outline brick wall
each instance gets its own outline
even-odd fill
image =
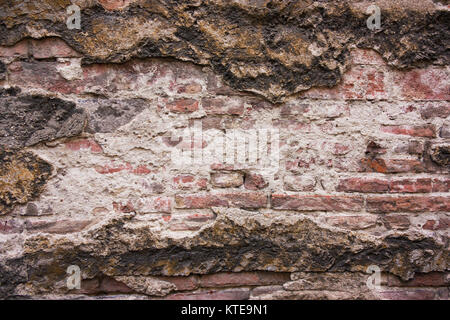
[[[29,250],[45,261],[43,251],[53,247],[69,246],[59,267],[27,271],[43,276],[30,287],[18,284],[11,295],[74,297],[80,295],[97,297],[185,299],[355,299],[449,299],[448,242],[450,217],[449,166],[450,138],[450,90],[448,66],[430,66],[401,71],[388,65],[374,50],[353,49],[351,62],[340,83],[332,88],[313,88],[291,97],[282,103],[274,104],[254,94],[235,90],[228,86],[212,70],[191,63],[165,59],[134,59],[121,64],[81,64],[80,54],[55,37],[41,40],[23,40],[15,45],[0,47],[0,59],[5,70],[0,83],[1,88],[16,87],[16,93],[0,89],[7,108],[15,108],[35,95],[56,98],[73,103],[86,117],[63,125],[73,127],[81,120],[81,129],[67,136],[57,135],[62,129],[44,114],[42,124],[22,147],[52,166],[51,176],[36,196],[22,200],[18,194],[12,208],[3,211],[0,220],[1,254],[7,256],[16,250]],[[231,247],[248,229],[222,230],[217,221],[230,214],[239,217],[232,224],[261,223],[250,230],[254,242],[259,229],[272,228],[271,224],[291,223],[292,219],[306,219],[333,239],[335,233],[344,234],[377,248],[387,248],[386,256],[376,250],[372,262],[353,263],[359,252],[355,245],[344,264],[338,249],[331,254],[324,249],[315,254],[331,255],[332,262],[324,267],[285,265],[278,250],[290,252],[290,243],[273,249],[271,262],[250,263],[254,250],[270,250],[253,248],[250,239],[245,243],[248,255],[236,264],[197,271],[184,267],[181,259],[176,267],[171,266],[171,255],[178,255],[177,241],[201,237],[183,249],[185,253],[203,246]],[[214,157],[182,167],[174,163],[174,150],[220,148],[210,135],[242,130],[242,134],[269,128],[279,131],[279,160],[276,167],[233,160],[225,163]],[[110,231],[112,235],[126,234],[129,241],[122,254],[151,246],[172,248],[152,270],[138,266],[139,255],[115,268],[113,249],[124,245],[120,238],[108,238],[108,222],[121,220]],[[71,246],[75,249],[108,240],[103,245],[107,259],[95,266],[87,256],[69,256]],[[70,264],[80,265],[83,280],[80,290],[65,289],[65,267]],[[366,285],[368,264],[380,265],[382,272],[382,289],[370,290]],[[388,250],[391,237],[410,239],[404,245],[409,263],[395,262],[397,252]],[[173,134],[193,127],[195,123],[203,126],[203,137],[190,140]],[[13,162],[2,165],[2,183],[11,177]],[[7,120],[33,126],[33,118],[16,116]],[[303,239],[303,250],[316,246],[322,238]],[[154,236],[143,239],[129,231],[142,228]],[[443,246],[440,256],[426,245],[433,242]],[[56,128],[52,138],[40,139],[49,128]],[[201,240],[205,233],[222,235]],[[425,238],[427,242],[416,242],[415,235]],[[217,260],[227,260],[227,255],[218,255]],[[140,253],[154,257],[160,253]],[[426,260],[427,249],[433,261]],[[248,149],[243,159],[251,157]]]

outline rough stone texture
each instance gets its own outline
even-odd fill
[[[368,16],[365,11],[371,2],[337,0],[325,2],[321,1],[239,1],[217,0],[203,1],[141,0],[121,2],[117,5],[89,0],[77,1],[82,13],[82,35],[75,29],[70,31],[65,24],[67,17],[64,9],[71,4],[69,0],[54,2],[46,1],[38,5],[33,1],[17,1],[4,2],[1,7],[0,45],[11,45],[26,37],[59,36],[81,53],[87,63],[101,61],[122,62],[133,57],[172,57],[210,66],[235,88],[259,93],[275,101],[293,93],[308,89],[313,86],[331,87],[337,84],[348,64],[350,45],[377,49],[389,62],[398,67],[405,67],[432,62],[443,64],[448,63],[449,28],[448,24],[449,14],[447,8],[434,3],[430,0],[422,1],[419,5],[407,0],[383,1],[379,2],[383,15],[383,28],[377,32],[370,31],[365,25]]]
[[[76,136],[81,133],[85,124],[86,117],[83,110],[77,108],[73,102],[69,102],[56,98],[50,98],[34,95],[19,95],[17,89],[0,90],[0,111],[2,115],[0,122],[0,146],[10,148],[19,148],[33,145],[40,142],[47,141],[51,141],[59,138]]]
[[[73,1],[81,7],[81,31],[66,28],[68,0],[0,2],[0,290],[0,298],[98,299],[448,299],[450,195],[449,136],[450,111],[448,5],[438,1],[381,0],[382,30],[370,31],[366,26],[366,9],[374,1],[261,1],[83,0]],[[69,290],[66,285],[69,265],[80,266],[82,288]],[[371,290],[367,285],[369,266],[377,265],[382,273],[382,286]],[[223,144],[240,149],[230,153]],[[267,139],[268,151],[261,147]]]
[[[52,172],[52,166],[48,163],[31,153],[23,152],[16,152],[0,149],[0,215],[7,214],[16,204],[25,204],[39,195]]]

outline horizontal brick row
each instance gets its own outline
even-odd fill
[[[428,178],[387,179],[379,178],[349,178],[340,180],[336,190],[342,192],[378,193],[419,193],[442,192],[450,192],[450,179]]]

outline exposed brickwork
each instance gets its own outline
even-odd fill
[[[0,163],[0,216],[0,257],[20,251],[30,273],[22,286],[0,290],[0,296],[29,296],[77,294],[93,297],[118,294],[163,299],[448,299],[449,273],[447,244],[450,228],[450,105],[449,68],[444,65],[415,65],[405,70],[393,67],[379,53],[368,49],[351,49],[342,81],[332,86],[310,86],[282,101],[277,97],[300,90],[283,83],[283,92],[273,84],[274,70],[252,68],[250,60],[221,65],[217,56],[211,68],[203,67],[210,55],[200,55],[198,59],[158,59],[174,49],[172,58],[180,58],[174,44],[161,51],[149,43],[131,58],[118,61],[119,56],[90,57],[77,41],[67,42],[56,36],[40,39],[23,39],[10,46],[0,45],[0,105],[6,118],[0,121],[0,140],[5,159]],[[65,268],[70,264],[83,263],[83,279],[79,291],[64,288]],[[101,14],[127,15],[136,1],[99,1]],[[384,276],[381,289],[373,291],[366,286],[368,265],[379,264]],[[21,277],[0,264],[0,282]],[[336,66],[327,59],[326,70],[340,70],[341,56]],[[192,33],[179,31],[179,39],[194,37]],[[272,61],[280,59],[281,53],[272,51]],[[36,178],[38,164],[45,176]],[[235,82],[238,74],[249,83]],[[305,68],[304,73],[321,83],[318,79]],[[188,131],[200,124],[203,131]],[[42,268],[57,273],[42,275]],[[179,163],[188,153],[190,162]]]

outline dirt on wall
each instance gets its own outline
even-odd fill
[[[450,154],[449,4],[445,1],[382,0],[378,1],[152,0],[0,1],[0,298],[138,299],[448,299],[449,289]],[[367,287],[368,270],[375,265],[382,273],[382,284],[375,289]],[[76,4],[80,10],[80,28],[69,28],[67,7]],[[380,28],[368,28],[369,6],[377,5],[381,14]],[[80,288],[67,287],[68,266],[80,268]]]

